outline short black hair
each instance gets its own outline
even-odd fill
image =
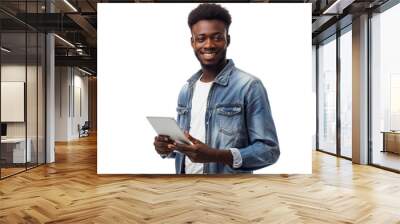
[[[196,8],[191,11],[188,17],[188,23],[190,30],[194,24],[201,20],[219,20],[225,23],[227,30],[229,30],[229,27],[231,23],[231,16],[229,13],[229,11],[220,5],[212,3],[205,3],[198,5]]]

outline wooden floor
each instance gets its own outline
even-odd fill
[[[25,166],[24,168],[1,168],[1,176],[2,178],[18,173],[26,170]]]
[[[31,163],[29,163],[28,163],[26,168],[25,165],[26,164],[18,164],[18,167],[5,167],[7,168],[2,167],[1,170],[1,178],[5,178],[9,176],[14,175],[21,172],[28,170],[26,169],[31,169],[36,167],[37,166],[36,162],[35,164]]]
[[[166,176],[97,176],[96,171],[96,137],[88,137],[79,141],[56,145],[56,163],[39,167],[0,181],[0,223],[173,223],[374,223],[400,223],[400,175],[369,166],[352,165],[350,161],[341,159],[318,152],[313,152],[313,175],[272,175],[213,177],[195,176],[188,177]]]

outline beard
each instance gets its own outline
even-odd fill
[[[221,65],[223,65],[224,64],[226,59],[227,49],[225,49],[220,52],[220,57],[215,63],[209,64],[203,62],[201,57],[200,54],[201,53],[195,52],[196,59],[197,58],[200,63],[202,67],[203,68],[211,70],[216,70],[220,69]]]

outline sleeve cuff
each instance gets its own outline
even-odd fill
[[[242,159],[239,149],[235,148],[230,148],[229,150],[231,151],[233,158],[233,163],[232,167],[235,168],[240,168],[242,165]]]

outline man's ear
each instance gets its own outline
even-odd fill
[[[227,46],[229,46],[230,42],[230,35],[228,33],[227,38]]]
[[[194,46],[194,40],[193,35],[190,39],[191,45],[193,48]]]

